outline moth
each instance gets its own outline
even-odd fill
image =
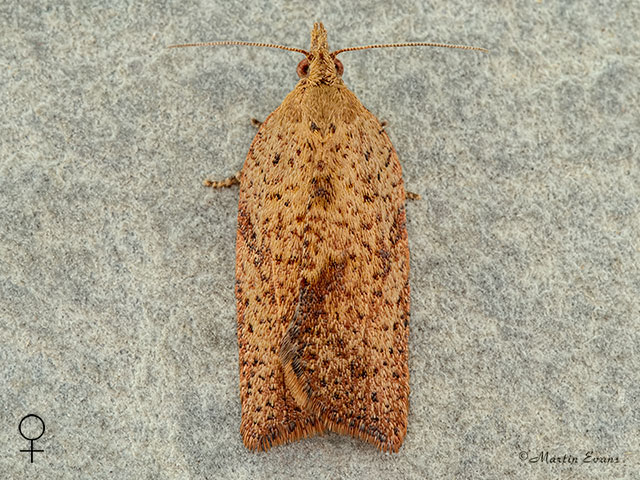
[[[225,181],[205,183],[212,188],[240,184],[236,244],[236,287],[241,406],[241,434],[246,448],[262,450],[329,430],[363,439],[384,451],[398,451],[406,434],[409,403],[408,343],[410,310],[409,255],[402,170],[396,153],[383,125],[342,82],[343,64],[335,57],[341,52],[370,48],[423,45],[473,49],[477,47],[422,43],[354,47],[330,52],[325,27],[317,22],[312,29],[310,51],[276,45],[231,41],[181,45],[255,45],[295,51],[306,55],[296,69],[301,80],[283,102],[260,126],[240,172]]]

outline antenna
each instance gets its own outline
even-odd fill
[[[481,51],[487,53],[489,53],[487,49],[480,47],[461,45],[455,45],[438,43],[416,42],[407,43],[385,44],[351,47],[337,50],[331,53],[333,57],[344,52],[369,49],[379,48],[402,47],[424,46],[435,47]]]
[[[275,44],[260,43],[239,41],[217,41],[215,42],[195,43],[181,44],[171,45],[166,48],[202,47],[205,46],[233,45],[240,45],[249,46],[264,47],[275,48],[290,51],[301,53],[308,57],[310,53],[304,50],[292,47],[288,47]]]

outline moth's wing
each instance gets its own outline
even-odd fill
[[[286,383],[298,403],[318,415],[330,430],[362,438],[384,450],[398,451],[406,432],[409,390],[408,349],[409,295],[409,255],[405,216],[405,196],[400,165],[393,146],[377,119],[354,98],[357,104],[350,105],[348,95],[344,92],[347,121],[335,123],[335,134],[328,136],[315,158],[311,197],[307,207],[303,245],[304,251],[300,282],[300,295],[295,314],[283,340],[281,350]]]
[[[242,409],[241,432],[244,443],[250,449],[267,449],[274,445],[285,443],[325,430],[316,415],[307,412],[297,404],[285,386],[282,366],[279,357],[281,340],[294,314],[299,297],[299,276],[303,236],[303,219],[309,192],[301,188],[301,179],[308,175],[310,147],[300,141],[299,109],[295,89],[261,126],[252,144],[241,172],[240,182],[238,224],[236,244],[236,283],[241,405]]]

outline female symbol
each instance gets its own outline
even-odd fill
[[[41,437],[44,433],[45,429],[45,425],[43,420],[38,416],[34,414],[30,414],[24,417],[23,417],[19,424],[19,433],[26,439],[30,441],[30,449],[26,450],[19,450],[22,452],[30,452],[31,459],[30,462],[33,463],[33,452],[42,452],[45,450],[35,449],[33,447],[33,442]],[[26,436],[22,431],[22,426],[24,421],[30,417],[33,417],[40,421],[42,425],[42,432],[38,436],[31,438]]]

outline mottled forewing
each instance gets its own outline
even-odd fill
[[[252,144],[241,173],[240,182],[238,224],[236,247],[236,286],[240,372],[240,388],[242,409],[241,432],[245,445],[252,449],[263,449],[313,434],[324,429],[315,414],[310,414],[297,404],[285,386],[282,367],[279,356],[281,340],[295,312],[299,297],[299,275],[302,250],[304,219],[309,192],[303,179],[309,175],[311,150],[300,132],[300,114],[295,89],[277,110],[272,113],[261,126]]]
[[[339,94],[344,110],[331,118],[331,125],[311,118],[315,142],[310,196],[306,206],[299,298],[294,316],[283,340],[281,352],[287,385],[299,404],[316,413],[331,430],[362,438],[385,450],[397,451],[406,433],[409,389],[408,352],[409,295],[409,255],[405,216],[405,196],[400,165],[394,149],[380,122],[346,89]]]

